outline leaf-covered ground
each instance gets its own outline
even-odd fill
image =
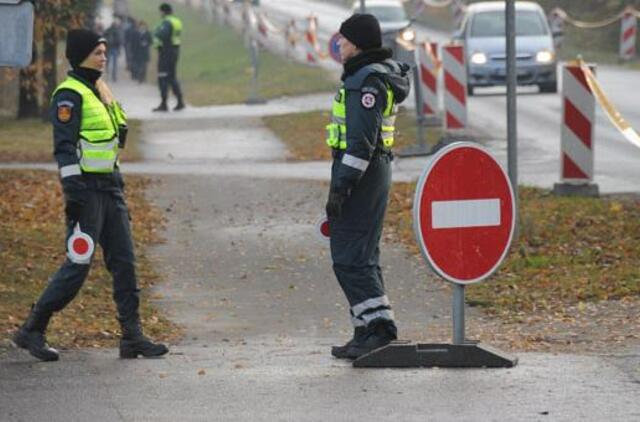
[[[52,128],[49,122],[39,119],[14,119],[0,118],[0,162],[54,162],[53,152]],[[121,157],[122,161],[137,161],[142,157],[139,148],[141,129],[141,121],[134,119],[128,119],[129,131],[126,148],[122,152]]]
[[[545,190],[530,188],[520,188],[520,238],[496,274],[484,282],[467,287],[467,304],[482,307],[487,318],[480,324],[470,324],[470,333],[488,341],[518,349],[543,350],[604,350],[612,343],[623,345],[631,341],[640,342],[640,198],[629,196],[594,198],[558,197]],[[415,254],[419,255],[412,225],[412,210],[415,184],[400,183],[393,186],[385,230],[388,239],[402,242]],[[444,326],[443,334],[449,335],[450,327]]]
[[[17,171],[5,170],[0,172],[0,191],[3,197],[0,203],[0,286],[0,346],[6,341],[27,315],[31,303],[35,301],[50,277],[64,260],[64,239],[65,235],[62,198],[57,175],[51,172],[37,171]],[[104,266],[102,259],[102,251],[98,248],[89,276],[78,296],[68,307],[54,317],[48,331],[49,343],[61,348],[116,346],[119,333],[115,307],[112,299],[111,278]],[[131,214],[137,261],[137,273],[142,290],[141,313],[146,333],[155,338],[166,341],[175,341],[180,335],[180,329],[160,314],[150,301],[150,288],[159,278],[144,253],[148,246],[161,240],[160,235],[164,222],[162,215],[145,200],[144,189],[152,182],[149,178],[126,176],[127,200]]]

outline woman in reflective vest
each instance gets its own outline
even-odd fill
[[[123,358],[134,358],[138,356],[161,356],[169,351],[165,345],[155,343],[143,335],[139,314],[139,292],[135,271],[135,260],[127,207],[123,194],[124,185],[118,167],[118,152],[125,146],[127,130],[124,112],[100,77],[106,66],[106,40],[90,30],[72,30],[68,33],[66,55],[72,67],[66,80],[57,87],[52,98],[50,118],[54,129],[54,155],[58,164],[65,201],[65,212],[68,231],[67,240],[67,258],[58,271],[54,274],[24,323],[13,338],[19,347],[26,349],[35,357],[44,361],[59,360],[58,352],[46,344],[45,331],[53,313],[60,311],[75,297],[88,274],[95,244],[101,244],[106,266],[113,277],[113,294],[122,331],[119,354]]]

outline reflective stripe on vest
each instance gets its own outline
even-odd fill
[[[346,121],[346,92],[344,88],[341,88],[333,101],[331,121],[326,127],[327,133],[326,141],[328,146],[335,149],[346,150],[347,146],[346,134],[347,130]],[[395,103],[393,91],[388,86],[387,91],[387,104],[383,114],[381,129],[381,136],[384,148],[391,148],[394,143],[395,120],[397,108]]]
[[[78,143],[80,154],[80,166],[83,171],[89,173],[112,173],[118,158],[117,119],[123,119],[126,124],[126,117],[119,106],[114,104],[111,108],[119,108],[120,117],[113,116],[112,111],[96,96],[92,90],[83,83],[70,76],[55,89],[54,96],[60,89],[69,89],[79,94],[82,98],[82,104],[80,130],[80,139]]]

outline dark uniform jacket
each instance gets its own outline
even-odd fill
[[[396,105],[406,99],[410,91],[409,66],[405,64],[401,64],[390,59],[391,55],[390,51],[386,49],[378,49],[364,52],[346,62],[342,78],[344,85],[346,97],[345,104],[346,109],[347,147],[344,154],[362,161],[363,164],[368,163],[376,150],[382,148],[381,129],[383,113],[387,105],[387,85],[393,91]],[[342,163],[335,173],[332,182],[332,189],[343,191],[353,189],[364,173],[364,171]],[[375,71],[371,73],[369,65],[378,64]]]

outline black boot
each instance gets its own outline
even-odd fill
[[[336,358],[340,359],[344,359],[348,358],[347,354],[347,350],[353,345],[363,340],[367,332],[365,327],[355,327],[354,332],[352,339],[348,341],[345,345],[341,346],[333,346],[331,350],[331,354]]]
[[[183,101],[181,99],[173,109],[175,111],[179,111],[185,108],[185,105]]]
[[[168,107],[167,107],[166,103],[162,103],[157,107],[152,109],[153,112],[164,112],[168,111]]]
[[[168,353],[168,349],[166,345],[159,343],[155,343],[142,334],[142,328],[139,319],[135,318],[134,320],[121,323],[122,333],[122,337],[120,343],[120,358],[125,359],[134,359],[141,355],[144,357],[157,357]]]
[[[346,350],[346,358],[351,359],[356,359],[372,351],[387,345],[392,341],[397,339],[397,329],[393,321],[384,320],[386,321],[374,322],[367,328],[367,332],[363,340],[359,342],[356,342]]]
[[[31,355],[42,361],[56,361],[60,358],[57,350],[48,346],[44,335],[49,321],[51,317],[51,313],[45,313],[39,312],[32,306],[32,310],[24,323],[14,336],[14,341],[18,347],[28,350]]]

